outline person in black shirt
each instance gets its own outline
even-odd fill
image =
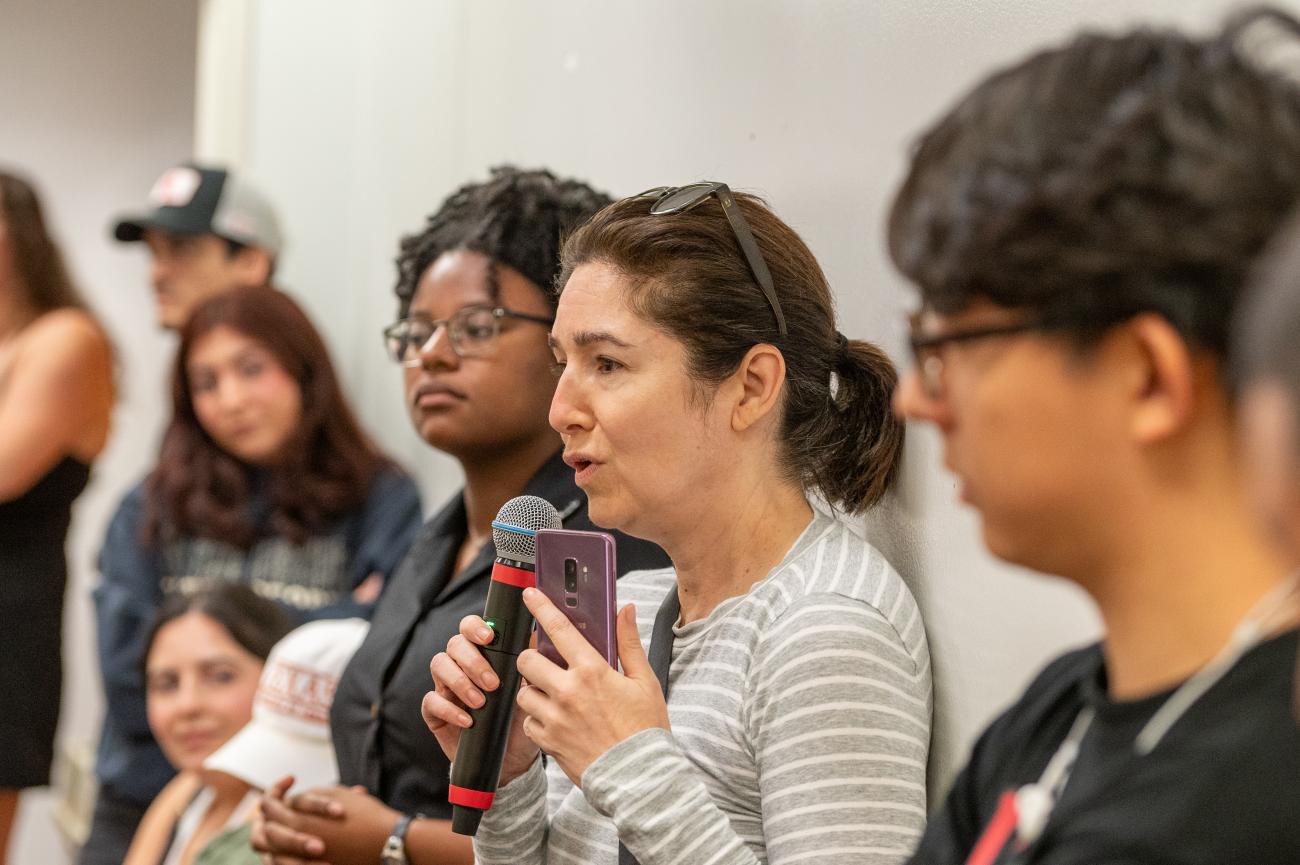
[[[1256,52],[1281,32],[1294,50],[1300,22],[1276,11],[1247,12],[1207,38],[1143,29],[1115,35],[1087,33],[988,77],[922,137],[889,218],[889,245],[894,262],[921,290],[910,341],[916,362],[895,393],[896,411],[937,427],[963,499],[980,512],[984,542],[1000,559],[1070,579],[1095,600],[1106,629],[1101,643],[1057,659],[982,736],[911,861],[916,865],[1300,863],[1300,744],[1290,707],[1300,601],[1295,585],[1247,506],[1225,363],[1229,318],[1251,265],[1300,196],[1300,94],[1293,79]]]
[[[461,618],[483,610],[494,554],[489,523],[507,500],[526,493],[554,503],[566,528],[594,530],[571,470],[560,460],[561,440],[547,421],[556,381],[547,336],[554,310],[553,285],[562,237],[610,200],[580,181],[557,178],[549,172],[496,168],[489,180],[456,190],[429,220],[424,232],[404,239],[398,261],[399,320],[384,332],[393,358],[403,365],[407,406],[417,432],[428,444],[456,458],[465,472],[465,488],[421,531],[376,608],[370,633],[342,677],[333,703],[331,724],[342,786],[284,798],[285,784],[263,797],[263,821],[254,831],[254,846],[279,863],[305,859],[373,865],[384,851],[384,862],[441,863],[472,862],[470,839],[450,833],[449,764],[421,718],[420,703],[431,684],[429,661],[456,634]],[[665,566],[668,558],[654,545],[615,533],[619,572]],[[420,815],[413,823],[396,828],[403,815]]]

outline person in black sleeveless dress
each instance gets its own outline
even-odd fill
[[[63,599],[67,575],[64,546],[71,518],[71,505],[88,483],[91,463],[107,442],[113,401],[112,351],[108,339],[73,287],[58,249],[47,232],[39,201],[31,185],[17,176],[0,171],[0,634],[0,742],[0,861],[2,865],[21,789],[48,784],[60,703]]]

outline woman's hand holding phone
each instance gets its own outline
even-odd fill
[[[526,736],[555,760],[570,779],[579,787],[586,768],[606,751],[640,731],[657,727],[670,729],[667,708],[660,685],[641,644],[632,604],[620,610],[616,620],[617,654],[624,672],[620,674],[584,637],[559,608],[537,589],[526,589],[523,595],[525,603],[569,667],[563,669],[532,648],[519,655],[518,669],[527,681],[517,697]]]

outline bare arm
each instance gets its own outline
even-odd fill
[[[85,314],[75,311],[60,311],[45,315],[30,326],[15,347],[0,397],[0,502],[15,499],[29,490],[66,455],[73,454],[87,460],[99,452],[106,441],[113,402],[111,353],[105,336]]]

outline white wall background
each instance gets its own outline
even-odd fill
[[[33,178],[42,192],[47,215],[84,293],[109,328],[118,350],[120,395],[111,443],[96,465],[90,488],[77,503],[68,551],[72,568],[65,615],[65,676],[61,739],[65,743],[94,741],[102,708],[89,590],[95,578],[94,562],[108,517],[117,500],[150,464],[164,412],[164,367],[171,353],[169,341],[154,328],[145,254],[137,247],[123,247],[109,239],[109,221],[116,212],[138,207],[161,168],[191,154],[194,111],[197,0],[114,0],[110,4],[65,0],[0,0],[0,164]],[[25,797],[10,862],[58,865],[66,860],[52,820],[52,795],[35,790]]]

